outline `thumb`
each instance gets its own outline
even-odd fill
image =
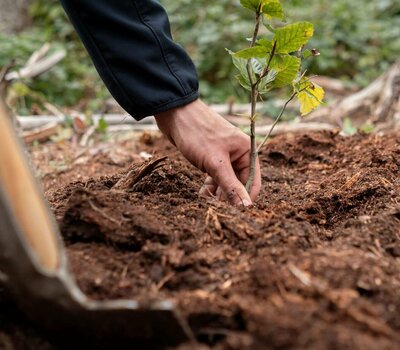
[[[226,195],[230,203],[234,205],[241,205],[248,206],[252,204],[251,199],[243,184],[239,180],[236,176],[231,164],[230,160],[220,160],[217,165],[213,167],[207,171],[222,190]]]

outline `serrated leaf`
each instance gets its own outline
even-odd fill
[[[240,0],[240,2],[243,7],[253,11],[257,11],[260,5],[260,1],[262,0]]]
[[[298,22],[276,29],[274,38],[277,42],[276,53],[279,54],[287,54],[299,50],[302,46],[306,44],[313,35],[314,30],[313,28],[313,24],[309,22]]]
[[[251,91],[251,87],[249,82],[248,79],[243,76],[239,74],[235,76],[239,83],[242,87],[249,91]]]
[[[270,20],[273,18],[277,18],[278,19],[283,20],[285,17],[282,6],[279,1],[274,1],[272,2],[267,2],[263,7],[262,11],[265,16]]]
[[[269,52],[266,47],[262,46],[255,46],[253,47],[247,48],[239,51],[233,54],[234,57],[239,58],[245,59],[256,58],[266,58],[269,54]]]
[[[276,29],[272,27],[269,23],[264,23],[264,25],[271,33],[275,33],[276,31]]]
[[[240,2],[243,7],[253,11],[258,11],[260,7],[263,13],[264,11],[263,9],[266,5],[271,4],[279,4],[280,6],[280,0],[240,0]]]
[[[256,44],[263,47],[269,52],[271,51],[273,47],[273,43],[270,41],[264,38],[262,38],[258,40],[257,39]]]
[[[271,70],[270,70],[268,74],[263,78],[260,81],[258,88],[260,94],[264,94],[270,91],[272,87],[272,84],[270,83],[273,83],[278,73],[277,71]]]
[[[250,83],[247,70],[247,60],[242,58],[239,58],[234,56],[234,52],[228,49],[226,49],[231,56],[232,58],[233,63],[238,70],[240,74],[240,75],[247,84],[250,85]],[[256,78],[253,70],[251,71],[252,75],[252,79],[256,81]]]
[[[316,84],[309,81],[300,84],[302,92],[301,90],[297,95],[297,98],[300,104],[300,111],[302,116],[306,115],[318,107],[322,102],[325,93],[323,88]]]
[[[300,68],[301,60],[294,56],[284,55],[286,56],[275,56],[271,61],[270,68],[277,72],[273,85],[274,88],[284,87],[285,86],[290,85],[297,76]]]

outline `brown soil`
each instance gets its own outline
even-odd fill
[[[41,178],[47,197],[59,223],[65,240],[72,270],[81,289],[93,299],[133,298],[142,300],[168,298],[174,300],[200,342],[198,349],[392,349],[400,347],[400,135],[358,135],[346,138],[330,133],[309,133],[276,137],[261,155],[263,187],[255,206],[248,209],[233,207],[212,199],[199,198],[197,193],[205,176],[189,164],[163,139],[155,139],[152,146],[125,141],[118,145],[125,152],[119,163],[100,152],[81,164],[70,164],[66,169],[49,172]],[[17,344],[15,348],[31,348],[18,339],[28,339],[42,349],[51,346],[39,332],[29,327],[8,303],[0,304],[0,343]],[[121,182],[134,178],[140,170],[139,157],[131,154],[140,150],[170,156],[164,165],[128,187]],[[32,152],[39,171],[44,162],[39,153]],[[179,349],[193,349],[193,345],[183,345]]]

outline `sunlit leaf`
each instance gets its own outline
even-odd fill
[[[278,56],[274,56],[269,67],[273,70],[277,72],[277,74],[273,83],[273,87],[277,88],[286,86],[292,84],[293,80],[297,77],[300,67],[301,62],[299,58],[292,56],[286,55],[282,57]]]
[[[309,22],[298,22],[276,29],[274,38],[277,42],[276,53],[281,54],[287,54],[299,50],[302,46],[306,44],[313,35],[314,30],[313,28],[313,24]]]
[[[285,17],[282,6],[279,1],[271,1],[266,3],[263,7],[262,11],[265,16],[269,19],[276,18],[282,20],[285,18]]]
[[[263,46],[256,46],[248,48],[239,51],[235,53],[234,54],[233,56],[237,58],[249,59],[252,58],[267,58],[269,54],[269,52],[267,48]]]
[[[243,7],[253,11],[257,11],[260,5],[260,1],[262,0],[240,0],[240,2]]]
[[[302,116],[306,115],[321,105],[325,94],[324,89],[318,85],[305,79],[300,85],[300,91],[297,95],[297,98],[300,104],[300,111]]]
[[[264,94],[270,91],[272,88],[273,83],[278,73],[278,72],[274,70],[270,70],[266,77],[262,78],[260,81],[258,89],[260,94]]]
[[[247,59],[239,58],[234,56],[234,52],[231,52],[233,51],[227,49],[232,58],[233,63],[238,70],[242,78],[240,79],[238,78],[239,82],[242,86],[246,88],[244,85],[246,84],[246,85],[250,86],[250,83],[248,75],[247,66]],[[256,77],[252,68],[251,66],[251,71],[253,81],[254,79],[255,81]]]
[[[270,41],[264,38],[262,38],[258,40],[257,39],[256,44],[263,47],[269,52],[271,51],[273,47],[273,43]]]

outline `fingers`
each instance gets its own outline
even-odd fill
[[[221,187],[219,187],[217,183],[209,176],[208,175],[204,183],[199,192],[200,197],[201,196],[208,197],[214,197],[218,200],[221,201],[225,201],[228,199],[227,198]]]
[[[226,196],[228,200],[231,204],[248,206],[252,204],[251,199],[244,186],[237,177],[233,169],[231,164],[230,159],[223,159],[218,160],[210,165],[206,170],[211,176],[222,191]]]
[[[261,189],[261,172],[260,167],[259,160],[258,157],[256,161],[255,168],[254,179],[252,187],[250,190],[250,198],[254,201],[259,193]],[[237,175],[241,182],[245,184],[247,181],[249,177],[250,169],[248,165],[246,164],[247,166],[237,172]],[[248,159],[244,160],[248,163]]]
[[[257,158],[255,166],[255,172],[253,185],[250,191],[250,196],[252,200],[255,200],[259,193],[261,189],[262,178],[261,177],[261,171],[260,166],[259,159]]]
[[[212,177],[208,176],[207,177],[204,183],[199,192],[199,195],[202,196],[207,196],[205,197],[213,196],[215,195],[218,187],[217,183],[214,181]]]

